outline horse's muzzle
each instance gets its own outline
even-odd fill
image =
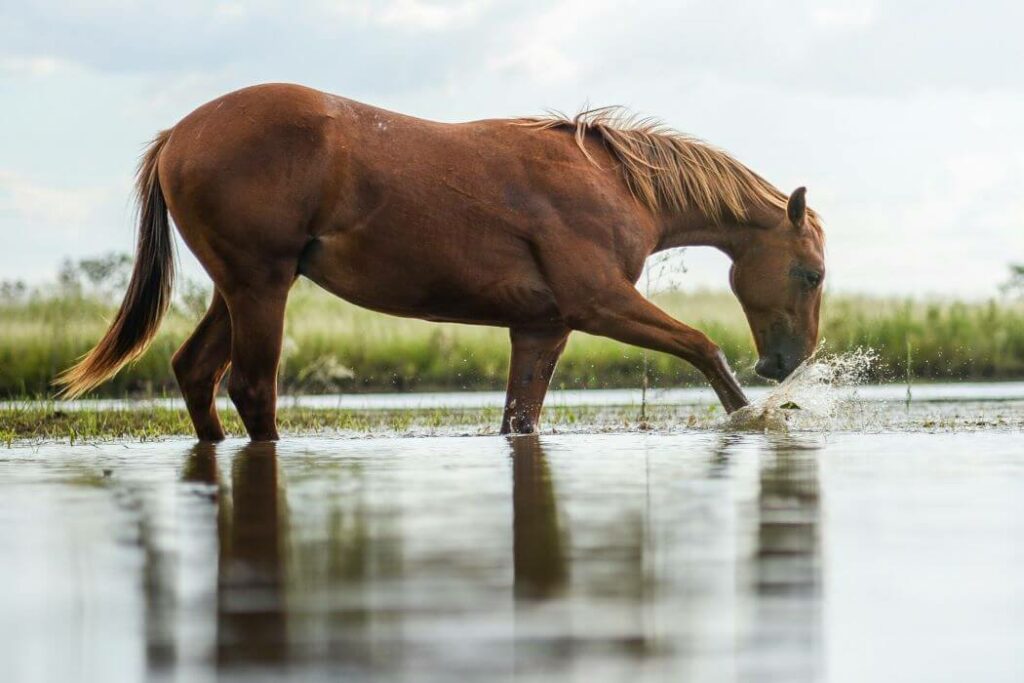
[[[755,366],[755,371],[760,377],[781,381],[788,377],[799,364],[799,360],[794,360],[787,358],[783,353],[770,353],[760,358]]]

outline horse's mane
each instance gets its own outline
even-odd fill
[[[626,183],[634,196],[652,210],[680,211],[693,206],[714,224],[729,219],[741,222],[747,219],[747,206],[758,203],[786,211],[788,196],[725,152],[698,139],[673,130],[656,119],[638,116],[621,107],[586,109],[572,118],[557,112],[542,116],[519,119],[518,123],[540,129],[566,128],[574,131],[576,143],[588,160],[597,164],[585,146],[586,135],[591,132],[598,134],[620,163]],[[819,228],[817,215],[808,210],[809,221]]]

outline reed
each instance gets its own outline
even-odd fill
[[[291,393],[378,391],[499,389],[504,386],[508,351],[507,332],[500,329],[429,323],[374,314],[336,299],[307,283],[299,282],[289,303],[281,381],[283,391]],[[1015,302],[918,301],[835,295],[825,297],[822,333],[828,351],[840,353],[859,347],[874,347],[880,358],[874,379],[897,381],[911,375],[916,381],[1024,379],[1024,306]],[[55,298],[32,297],[0,303],[0,397],[41,397],[50,395],[52,378],[93,345],[105,328],[113,307],[84,296],[68,295]],[[556,373],[553,386],[565,388],[641,387],[646,373],[651,388],[700,384],[703,380],[689,365],[663,354],[649,353],[645,362],[642,350],[605,339],[574,333]],[[758,381],[752,370],[755,356],[749,330],[736,300],[727,291],[657,293],[653,298],[672,314],[707,332],[724,350],[744,384]],[[93,394],[101,396],[174,396],[178,394],[168,359],[194,325],[194,314],[173,308],[148,353]]]

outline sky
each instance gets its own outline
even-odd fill
[[[533,114],[550,108],[574,113],[584,105],[622,104],[724,148],[785,191],[806,184],[809,204],[823,215],[828,238],[828,288],[834,292],[975,298],[995,295],[1011,261],[1024,262],[1024,42],[1019,39],[1024,4],[1015,1],[841,0],[806,2],[702,0],[634,3],[591,0],[432,2],[425,0],[312,0],[305,2],[212,2],[208,0],[63,2],[0,1],[0,280],[40,282],[53,278],[60,260],[134,249],[131,177],[144,143],[196,107],[230,90],[260,82],[293,81],[415,116],[447,121]],[[683,256],[682,287],[726,287],[727,260],[712,250],[689,249]],[[200,273],[186,248],[179,246],[186,273]]]

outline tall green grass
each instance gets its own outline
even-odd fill
[[[508,352],[507,332],[503,329],[437,324],[374,314],[341,301],[302,281],[295,288],[289,303],[281,381],[284,391],[305,393],[366,390],[496,389],[504,386]],[[911,376],[923,379],[1024,379],[1024,307],[1015,303],[951,303],[831,296],[824,305],[822,335],[830,352],[841,352],[862,346],[875,348],[881,358],[876,379],[905,378],[907,358],[912,358]],[[67,295],[57,298],[34,297],[26,301],[0,303],[0,396],[12,397],[49,395],[52,378],[90,348],[104,331],[113,308],[86,297]],[[749,330],[736,300],[726,292],[656,294],[655,300],[673,315],[705,331],[723,348],[743,382],[757,382],[752,370],[755,356]],[[574,333],[555,375],[554,386],[569,388],[635,387],[642,382],[643,351],[608,340]],[[169,358],[195,325],[194,316],[173,308],[148,353],[97,391],[100,396],[177,394]],[[700,384],[702,379],[689,365],[663,354],[649,353],[648,364],[652,387]]]

